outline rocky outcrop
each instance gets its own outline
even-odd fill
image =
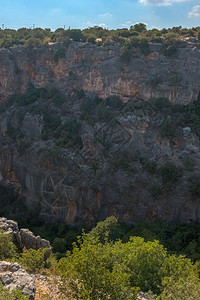
[[[34,300],[35,298],[35,279],[34,275],[31,275],[26,272],[18,263],[12,263],[5,261],[0,261],[0,280],[5,288],[6,288],[10,291],[20,289],[23,295],[29,296],[30,300]]]
[[[197,99],[200,90],[199,71],[199,63],[200,51],[198,43],[192,44],[186,43],[179,47],[176,55],[172,57],[168,57],[164,56],[164,51],[161,44],[150,44],[150,48],[152,53],[147,56],[142,55],[138,49],[133,48],[131,59],[128,63],[122,61],[120,55],[120,48],[116,45],[109,45],[105,47],[98,46],[88,43],[71,42],[67,45],[57,44],[42,48],[34,49],[19,47],[8,49],[0,49],[0,89],[1,101],[15,92],[23,92],[27,89],[28,83],[32,82],[39,87],[56,87],[66,93],[70,93],[77,89],[82,89],[91,94],[96,94],[104,98],[113,95],[119,96],[126,101],[128,99],[134,97],[142,99],[147,99],[150,97],[167,97],[174,103],[187,103]],[[64,54],[61,59],[54,59],[61,47]],[[41,125],[40,124],[35,134],[39,134]]]
[[[28,249],[33,248],[31,249],[37,250],[40,248],[49,248],[49,252],[44,255],[49,256],[51,252],[51,247],[49,241],[43,239],[42,240],[40,236],[35,236],[30,230],[26,229],[21,229],[19,230],[17,222],[16,222],[12,220],[8,220],[5,218],[0,218],[0,227],[4,232],[4,234],[10,234],[13,236],[13,240],[19,249],[20,248],[24,248]]]

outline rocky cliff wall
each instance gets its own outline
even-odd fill
[[[120,221],[129,222],[145,219],[153,220],[157,218],[171,222],[183,222],[200,221],[199,181],[200,171],[200,148],[199,137],[195,131],[189,127],[178,126],[171,131],[170,123],[166,127],[166,119],[173,124],[174,121],[168,112],[163,113],[157,112],[150,107],[144,108],[144,101],[133,100],[130,105],[126,104],[121,110],[112,110],[112,115],[106,120],[97,120],[92,125],[85,121],[79,121],[80,126],[79,137],[82,142],[77,144],[77,133],[67,138],[65,144],[59,138],[59,133],[62,128],[52,134],[53,130],[50,128],[50,137],[36,136],[33,133],[37,127],[37,118],[33,127],[29,126],[32,119],[34,114],[24,113],[31,107],[11,107],[5,112],[1,114],[0,123],[4,129],[1,133],[0,150],[0,165],[2,182],[6,184],[11,183],[23,197],[25,204],[28,209],[37,213],[45,220],[49,222],[65,222],[71,224],[93,223],[112,215],[119,217]],[[69,120],[80,119],[81,113],[77,108],[83,100],[68,99],[64,105],[68,105],[67,113],[61,105],[59,113],[58,107],[54,106],[54,112],[60,119],[62,114]],[[24,210],[20,211],[17,203],[7,203],[1,196],[0,207],[9,206],[13,213],[23,214]],[[26,122],[20,121],[20,125],[12,134],[4,128],[12,128],[16,123],[16,118],[23,118]],[[27,136],[19,136],[23,130]],[[64,135],[69,129],[65,126]],[[174,120],[178,118],[179,113],[174,116]],[[34,103],[35,107],[38,107],[38,103]],[[29,115],[30,122],[26,121]]]
[[[116,45],[110,45],[105,47],[101,47],[88,43],[72,42],[68,45],[55,44],[45,48],[32,49],[21,47],[0,50],[0,94],[2,100],[14,92],[25,91],[29,82],[33,83],[38,87],[54,86],[65,92],[69,93],[76,89],[83,89],[87,92],[105,98],[112,95],[117,95],[126,100],[133,97],[137,97],[141,99],[147,99],[151,97],[167,97],[174,103],[187,103],[197,99],[200,89],[200,82],[199,78],[200,70],[200,50],[196,44],[185,44],[181,47],[179,47],[177,53],[171,57],[166,57],[161,44],[150,44],[151,53],[147,56],[142,55],[138,49],[133,48],[130,61],[128,62],[123,62],[120,56],[120,48]]]
[[[166,58],[160,45],[154,45],[154,51],[148,56],[141,56],[137,49],[133,49],[132,57],[129,63],[121,62],[119,46],[108,46],[104,48],[89,44],[79,43],[72,43],[62,48],[62,58],[56,59],[61,48],[58,44],[42,49],[26,49],[22,47],[8,50],[0,49],[0,76],[2,101],[12,93],[25,92],[30,81],[38,87],[56,87],[65,94],[64,102],[58,105],[50,99],[41,97],[25,104],[13,103],[0,113],[0,161],[1,179],[5,184],[12,183],[25,200],[26,207],[37,213],[45,220],[51,222],[65,222],[71,224],[92,223],[112,215],[118,216],[120,221],[133,222],[137,220],[158,218],[171,222],[200,222],[200,197],[199,186],[200,164],[199,123],[198,114],[192,114],[194,107],[184,113],[180,109],[174,112],[168,103],[161,111],[151,103],[144,100],[152,96],[167,96],[172,102],[186,104],[199,98],[200,50],[190,45],[179,49],[175,57]],[[97,94],[104,98],[113,95],[119,95],[127,104],[119,106],[98,100],[72,96],[75,90],[82,88],[90,94]],[[17,205],[9,204],[14,213],[20,213]],[[84,101],[88,105],[84,111],[82,105]],[[5,200],[1,198],[1,206],[5,206]]]

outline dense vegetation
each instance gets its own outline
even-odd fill
[[[124,241],[118,238],[122,235],[123,229],[115,217],[109,217],[104,222],[100,222],[92,230],[87,233],[83,232],[77,238],[77,242],[73,244],[72,251],[68,251],[64,257],[57,261],[52,255],[45,262],[44,257],[45,249],[40,249],[36,251],[31,249],[18,254],[13,245],[10,245],[10,238],[8,235],[0,234],[0,239],[4,238],[8,240],[7,244],[2,246],[0,250],[1,259],[14,259],[19,261],[21,265],[30,272],[37,272],[41,271],[50,274],[60,275],[61,279],[59,287],[62,293],[69,299],[95,300],[100,299],[136,299],[138,292],[141,291],[149,293],[149,299],[163,300],[168,299],[184,300],[189,299],[193,300],[200,298],[199,262],[193,263],[191,260],[180,255],[170,254],[165,247],[156,240],[150,241],[146,241],[142,238],[135,235]],[[17,291],[15,298],[10,297],[16,294],[14,293],[10,294],[0,286],[1,299],[25,299]],[[6,254],[5,247],[11,251],[13,256],[9,258]]]
[[[0,47],[14,47],[18,45],[24,45],[29,48],[34,47],[41,47],[52,43],[59,42],[69,43],[70,41],[87,42],[104,46],[111,44],[117,44],[121,46],[122,54],[122,58],[128,60],[131,48],[133,46],[140,48],[142,53],[146,55],[150,53],[148,42],[164,43],[165,47],[165,55],[170,56],[174,55],[176,52],[176,46],[181,43],[182,40],[190,37],[198,39],[200,38],[200,27],[188,29],[180,26],[167,29],[163,28],[162,30],[155,29],[147,30],[146,25],[142,23],[133,25],[129,28],[124,28],[113,30],[105,29],[98,26],[81,30],[79,29],[67,29],[59,28],[53,32],[48,28],[45,29],[39,28],[30,29],[26,28],[21,28],[17,30],[11,29],[0,29]],[[64,53],[61,47],[55,57],[55,61],[63,57]]]
[[[18,128],[14,122],[15,128],[10,123],[7,134],[21,155],[31,148],[34,141],[26,138],[21,130],[22,121],[27,112],[32,115],[39,115],[43,117],[44,125],[41,138],[43,141],[52,140],[52,147],[40,148],[36,153],[40,166],[47,169],[59,169],[69,161],[62,155],[66,149],[71,148],[78,151],[82,148],[81,131],[81,119],[90,124],[108,122],[111,129],[116,126],[115,116],[131,112],[138,116],[151,115],[157,115],[159,120],[164,120],[158,128],[162,137],[173,141],[177,128],[189,126],[198,136],[200,127],[200,99],[185,106],[173,105],[165,98],[153,98],[148,101],[130,100],[125,107],[118,97],[110,97],[104,100],[97,97],[91,98],[86,95],[83,90],[74,91],[74,96],[68,98],[55,89],[48,90],[43,88],[36,88],[30,84],[26,94],[16,94],[0,105],[0,111],[3,113],[10,110],[17,111],[19,119]],[[195,224],[185,225],[169,225],[157,222],[152,223],[144,222],[131,226],[121,225],[120,234],[116,237],[127,243],[129,236],[142,236],[147,241],[159,240],[171,253],[183,254],[195,261],[200,259],[199,249],[200,245],[199,225]],[[146,186],[150,191],[150,195],[157,201],[161,201],[163,194],[174,187],[185,171],[192,172],[188,182],[188,189],[192,199],[200,199],[200,179],[192,174],[195,164],[189,156],[184,159],[182,168],[176,166],[171,162],[160,165],[141,156],[135,159],[143,171],[160,178],[162,184]],[[80,234],[80,230],[65,224],[47,225],[36,217],[27,212],[25,217],[19,215],[18,220],[21,227],[26,227],[50,241],[57,256],[62,257],[66,251],[72,249],[72,242],[76,240],[76,236]],[[1,199],[0,214],[12,218],[12,215],[25,210],[23,204],[24,200],[17,196],[13,189],[0,186]],[[105,155],[110,166],[110,173],[120,169],[126,172],[132,172],[132,165],[133,161],[126,152],[119,152],[111,155],[105,151]],[[96,141],[109,150],[111,141],[103,133],[95,136]],[[98,161],[94,161],[92,167],[95,171],[100,168]],[[76,105],[76,117],[73,113],[73,105]],[[60,121],[63,116],[67,117],[64,122]],[[87,233],[89,228],[84,227]],[[135,188],[130,186],[130,190]]]
[[[95,239],[98,235],[101,242],[106,236],[99,236],[98,229],[101,233],[109,230],[110,234],[110,240],[115,240],[120,239],[124,242],[128,241],[131,236],[140,236],[146,241],[150,241],[159,240],[161,244],[168,249],[169,253],[174,254],[179,254],[184,255],[195,262],[200,259],[200,225],[196,224],[168,224],[159,220],[152,222],[142,221],[132,225],[120,224],[116,224],[117,221],[100,223],[91,233]],[[39,221],[32,216],[29,218],[23,219],[19,219],[20,226],[26,227],[28,226],[36,235],[40,235],[44,238],[50,240],[54,252],[58,258],[63,257],[63,256],[67,250],[71,250],[73,242],[77,240],[77,236],[81,234],[81,230],[77,228],[73,228],[66,224],[46,224],[41,221]],[[87,226],[83,226],[86,233],[91,229]]]

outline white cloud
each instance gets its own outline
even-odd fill
[[[100,27],[105,28],[109,27],[104,23],[101,23],[97,25]]]
[[[98,23],[93,23],[89,21],[85,22],[83,24],[84,29],[86,27],[93,27],[98,26],[104,28],[108,28],[108,26],[104,23],[96,24]]]
[[[108,18],[113,17],[113,15],[107,12],[103,14],[99,14],[99,17],[104,18]]]
[[[197,6],[193,6],[191,11],[188,13],[188,17],[190,18],[195,17],[200,17],[200,5],[195,5]]]
[[[192,1],[190,0],[139,0],[139,3],[146,5],[159,6],[169,6],[175,3],[179,3],[188,1]]]
[[[126,28],[127,27],[131,27],[129,26],[134,25],[133,22],[129,21],[124,22],[126,23],[121,24],[121,26]]]
[[[149,25],[145,22],[142,21],[138,22],[140,21],[136,22],[126,21],[125,23],[121,24],[120,25],[125,28],[135,25],[141,23],[145,24],[147,26]]]
[[[150,30],[155,29],[161,30],[162,28],[158,25],[151,25],[149,28]]]
[[[89,27],[97,26],[96,25],[96,24],[89,21],[85,22],[83,24]]]

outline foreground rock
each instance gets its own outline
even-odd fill
[[[40,236],[35,236],[30,230],[26,229],[21,229],[19,230],[17,222],[13,221],[14,220],[9,220],[5,218],[0,218],[0,229],[4,230],[5,235],[6,234],[12,234],[13,238],[13,241],[19,249],[24,247],[27,249],[33,248],[31,249],[37,250],[40,248],[49,248],[49,254],[51,251],[51,247],[49,241],[43,239],[42,240]]]
[[[155,299],[153,295],[154,294],[149,293],[145,293],[141,292],[138,294],[137,300],[151,300]]]
[[[35,278],[34,276],[29,274],[17,263],[12,263],[5,261],[1,261],[0,264],[0,280],[5,288],[6,288],[11,291],[19,289],[24,295],[29,296],[31,300],[35,299]]]

